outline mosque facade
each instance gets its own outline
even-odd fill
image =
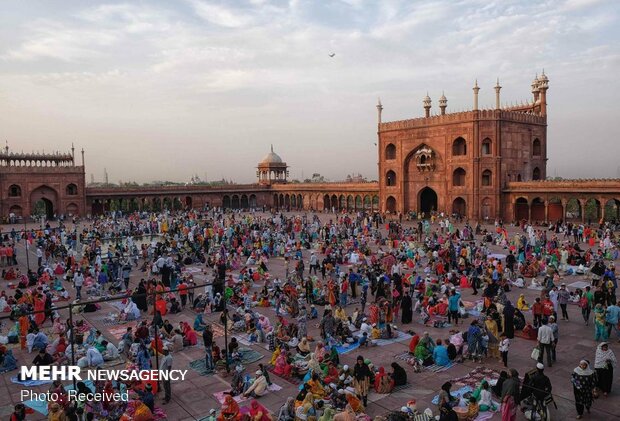
[[[424,116],[400,121],[382,122],[383,104],[377,104],[378,182],[290,183],[287,163],[272,149],[256,166],[256,183],[217,186],[197,185],[145,187],[87,187],[85,179],[84,150],[80,165],[76,164],[74,147],[70,153],[13,153],[7,146],[0,154],[0,212],[3,220],[15,221],[42,211],[49,217],[94,215],[115,209],[128,211],[219,207],[235,209],[251,209],[356,211],[365,210],[393,215],[427,216],[434,212],[457,214],[469,220],[542,221],[565,219],[595,223],[602,219],[620,219],[620,180],[547,180],[547,92],[550,82],[544,72],[531,85],[531,98],[527,103],[508,107],[501,107],[499,80],[495,87],[495,108],[482,110],[478,106],[478,82],[473,86],[473,107],[470,111],[447,113],[447,97],[442,95],[438,101],[439,113],[432,113],[432,100],[428,95],[423,99]]]

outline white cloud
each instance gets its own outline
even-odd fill
[[[208,0],[186,0],[183,4],[127,3],[81,5],[55,18],[42,20],[26,14],[0,37],[0,76],[0,115],[11,115],[11,122],[3,129],[9,137],[24,136],[24,141],[64,141],[67,132],[79,132],[94,143],[114,139],[112,146],[141,145],[125,153],[145,166],[139,168],[126,165],[115,170],[123,173],[122,178],[156,178],[159,162],[169,157],[148,145],[178,143],[187,147],[186,162],[169,171],[182,177],[186,168],[201,168],[203,151],[211,156],[239,155],[233,167],[220,158],[209,161],[210,173],[243,181],[253,180],[252,167],[274,140],[289,164],[308,173],[318,171],[335,180],[354,170],[376,178],[376,152],[373,146],[376,97],[382,96],[385,120],[420,116],[422,98],[428,89],[434,102],[444,89],[449,101],[447,111],[471,107],[471,88],[474,78],[480,79],[482,105],[493,104],[492,84],[501,77],[503,102],[521,101],[530,95],[529,85],[534,73],[545,67],[551,80],[550,146],[564,144],[590,120],[607,129],[610,140],[620,136],[613,118],[601,118],[602,110],[616,108],[610,93],[619,90],[614,76],[620,71],[617,15],[608,2],[587,2],[498,0],[384,1],[343,0],[339,3],[257,0],[246,2],[216,2]],[[581,165],[577,148],[555,152],[566,162]],[[594,166],[605,169],[614,154],[601,154]],[[340,159],[350,153],[350,167],[344,168]],[[563,115],[579,115],[557,123]],[[585,96],[594,105],[582,107]],[[35,129],[29,123],[34,119],[40,122]],[[96,173],[100,160],[91,163]]]
[[[209,3],[199,0],[189,0],[195,11],[201,18],[213,24],[228,28],[238,28],[247,26],[252,22],[252,18],[238,10],[234,10],[223,6]]]

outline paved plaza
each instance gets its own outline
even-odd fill
[[[585,326],[578,306],[569,304],[570,321],[559,321],[560,337],[557,348],[559,361],[545,371],[553,383],[553,392],[558,408],[552,411],[553,419],[572,418],[576,415],[570,378],[573,369],[582,358],[593,362],[596,347],[593,325]],[[422,371],[416,374],[410,365],[399,361],[406,368],[410,387],[399,392],[371,397],[367,412],[371,417],[384,414],[399,408],[412,399],[416,399],[418,408],[431,407],[436,414],[436,407],[430,403],[444,382],[465,375],[482,364],[466,361],[441,372]],[[220,407],[213,394],[229,389],[230,378],[219,375],[202,376],[189,368],[186,380],[172,384],[172,401],[163,407],[169,420],[195,420],[207,416],[210,409]],[[387,345],[357,350],[340,355],[341,364],[353,366],[358,353],[369,359],[377,366],[389,366],[396,356],[407,351],[409,339]],[[515,336],[509,354],[509,367],[517,369],[521,375],[533,368],[535,364],[530,355],[535,342]],[[20,402],[20,392],[22,387],[11,383],[10,378],[16,372],[10,372],[2,375],[0,385],[0,419],[7,419],[14,404]],[[288,397],[297,395],[297,386],[273,374],[271,380],[281,388],[259,399],[271,412],[276,412]],[[598,420],[618,418],[618,405],[620,401],[616,374],[615,389],[609,397],[596,399],[589,419]],[[98,312],[78,315],[75,319],[84,318],[90,324],[103,332],[106,337],[113,337],[112,327],[104,325],[103,317],[116,309],[106,302]],[[173,368],[188,369],[190,362],[205,356],[201,344],[173,354],[174,361]],[[413,323],[406,325],[396,324],[400,331],[412,330],[419,333],[427,330],[434,339],[449,337],[449,328],[438,329],[423,326],[418,315],[414,314]],[[266,344],[254,344],[250,347],[263,355],[262,359],[246,366],[246,373],[254,373],[258,363],[268,363],[272,353],[266,349]],[[514,289],[507,295],[514,304],[522,292],[530,303],[541,293],[537,289]],[[285,265],[283,258],[271,258],[268,267],[272,277],[284,278]],[[187,308],[182,313],[166,316],[175,326],[182,320],[192,323],[196,313]],[[11,345],[20,364],[28,365],[35,356],[19,350],[19,345]],[[481,366],[497,370],[503,369],[499,361],[487,357]],[[317,320],[307,322],[309,333],[313,338],[320,338]],[[197,266],[194,275],[196,282],[200,284],[212,278],[210,271],[206,277]],[[131,286],[135,287],[145,274],[134,268],[131,275]],[[582,276],[567,276],[561,280],[568,285],[586,281]],[[26,261],[22,242],[18,249],[19,266],[26,270]],[[470,288],[462,291],[462,300],[474,302],[481,296],[473,296]],[[259,308],[259,312],[269,317],[273,324],[275,317],[273,308]],[[219,323],[219,314],[210,314],[205,317],[206,323]],[[28,416],[27,420],[47,419],[36,413]],[[611,348],[618,352],[620,346],[613,337]],[[36,264],[36,257],[31,250],[30,261],[31,268]],[[216,342],[223,348],[224,338],[216,334]],[[323,220],[334,218],[333,214],[319,214]],[[494,253],[506,253],[500,247],[492,246]],[[13,324],[6,319],[3,333]],[[159,393],[156,405],[160,407],[163,393]],[[37,391],[46,391],[48,386],[33,387]],[[346,310],[349,315],[356,305],[349,305]],[[304,260],[309,259],[309,250],[304,250]],[[7,281],[2,281],[2,289],[7,290]],[[11,226],[3,226],[3,232],[10,231]],[[259,283],[252,288],[257,291],[263,284]],[[509,232],[514,233],[519,229],[511,226]],[[500,413],[494,415],[493,419],[501,419]],[[472,319],[468,318],[464,321],[466,327]],[[531,313],[526,313],[526,319],[531,320]],[[51,330],[48,321],[44,328]],[[67,317],[67,311],[62,311],[63,317]],[[247,399],[240,406],[249,404]]]

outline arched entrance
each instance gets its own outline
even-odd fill
[[[437,195],[435,191],[429,187],[426,187],[420,191],[418,203],[419,203],[419,212],[423,212],[428,216],[431,211],[437,211]]]
[[[391,196],[387,198],[386,205],[386,210],[391,213],[394,214],[396,211],[396,199],[392,196]]]
[[[464,199],[460,197],[458,197],[453,201],[452,212],[454,214],[456,214],[462,217],[466,215],[466,203]]]
[[[31,205],[30,214],[36,216],[45,216],[48,220],[53,219],[56,212],[57,192],[49,186],[41,186],[34,190],[33,190],[30,196],[30,201]]]
[[[515,220],[518,221],[525,220],[529,220],[529,204],[526,198],[521,197],[516,200],[514,209],[515,213]]]
[[[53,204],[49,199],[45,198],[41,198],[32,205],[32,215],[36,217],[40,217],[45,216],[49,220],[53,219],[54,215],[54,211]]]

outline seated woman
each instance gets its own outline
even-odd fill
[[[310,346],[307,338],[305,336],[300,342],[297,347],[297,352],[303,356],[310,354]]]
[[[409,344],[409,352],[410,354],[414,354],[415,353],[415,349],[417,346],[420,340],[420,336],[416,333],[414,333]]]
[[[11,349],[9,349],[4,353],[3,357],[2,362],[0,365],[0,373],[3,373],[17,369],[17,362],[15,358]]]
[[[479,388],[478,405],[479,403],[479,411],[483,412],[490,411],[494,411],[498,410],[492,401],[492,395],[489,389],[489,383],[485,380],[483,380]]]
[[[471,396],[473,397],[470,397],[469,402],[467,408],[467,412],[465,416],[465,420],[468,421],[473,421],[478,415],[480,411],[479,405],[475,397]]]
[[[196,331],[193,330],[188,323],[184,322],[180,322],[183,334],[183,340],[184,346],[192,346],[196,345],[198,341]]]
[[[284,377],[290,377],[292,370],[292,365],[288,363],[287,353],[285,350],[281,350],[277,358],[276,357],[275,365],[273,371],[276,375]]]
[[[326,350],[324,345],[323,342],[318,342],[315,349],[314,353],[314,357],[319,361],[321,361],[325,358],[326,354]]]
[[[221,411],[219,416],[217,417],[217,421],[241,421],[241,416],[240,407],[231,395],[227,395],[224,399],[224,402],[221,407]]]
[[[319,375],[319,373],[313,372],[310,380],[305,383],[309,386],[309,392],[313,395],[315,399],[321,399],[326,395],[325,389]]]
[[[520,294],[520,295],[517,301],[517,309],[521,311],[528,311],[530,307],[528,302],[526,300],[524,294]]]
[[[433,360],[431,352],[425,347],[423,343],[418,343],[418,345],[416,346],[414,354],[416,358],[420,361],[421,361],[424,366],[429,366],[433,364]]]
[[[392,361],[391,366],[393,371],[390,375],[393,381],[394,387],[406,385],[407,383],[407,374],[404,368],[397,363]]]
[[[435,347],[433,351],[433,359],[436,365],[441,366],[446,366],[450,364],[450,359],[447,352],[447,348],[443,344],[441,339],[437,339]]]
[[[345,390],[347,403],[347,407],[349,407],[356,413],[362,413],[365,409],[363,404],[361,400],[355,394],[352,388],[348,388]]]
[[[269,411],[262,405],[256,400],[253,400],[250,405],[250,413],[251,421],[271,421],[272,417],[269,415]]]
[[[384,367],[380,367],[378,372],[375,376],[374,387],[376,392],[380,394],[386,394],[391,392],[394,386],[393,380],[391,378],[385,371]]]
[[[204,314],[200,313],[195,316],[193,327],[195,331],[202,332],[205,328],[207,326],[203,319],[203,315]]]

